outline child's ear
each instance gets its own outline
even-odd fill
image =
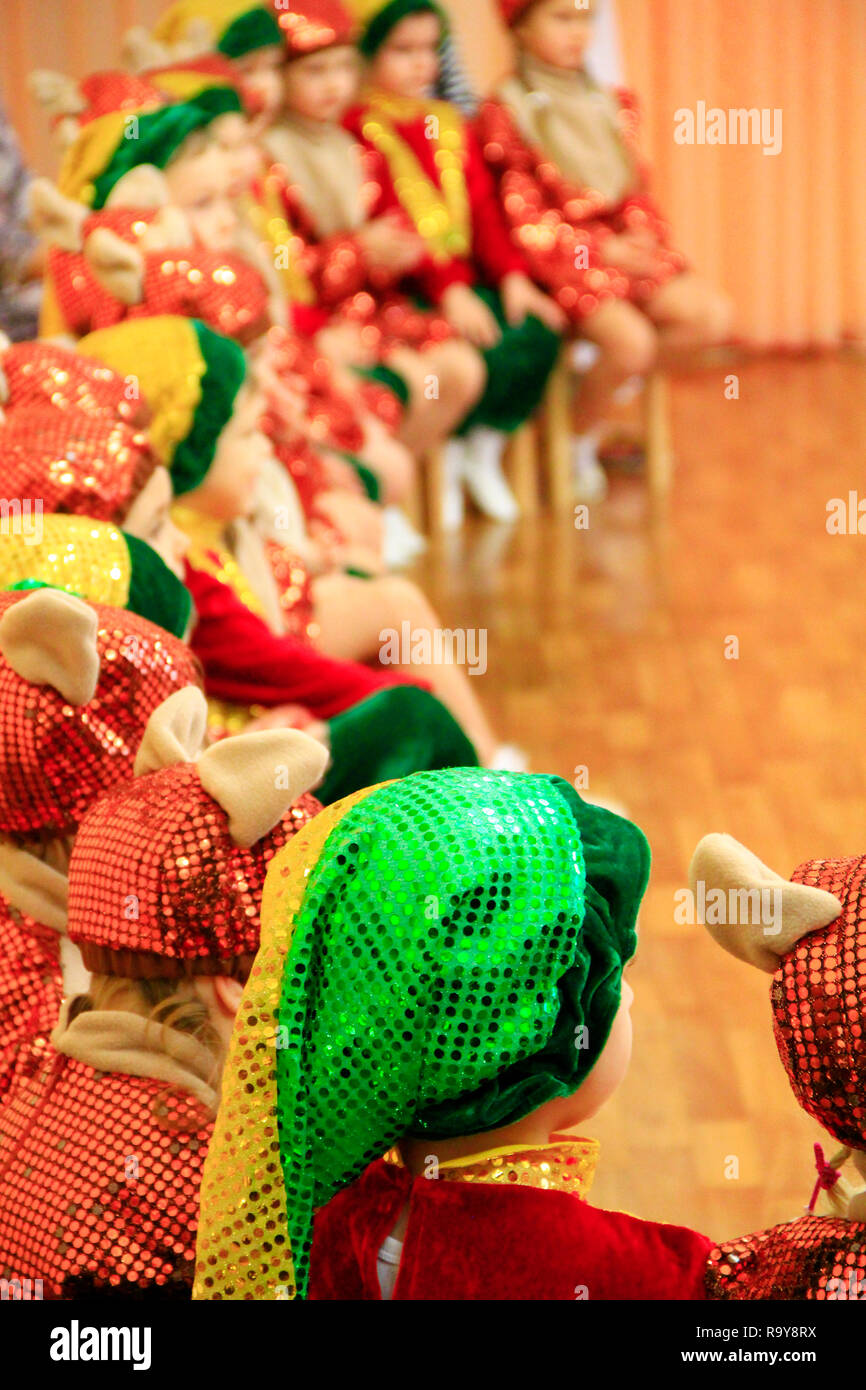
[[[62,195],[50,179],[40,178],[33,181],[28,190],[27,201],[30,226],[40,239],[50,245],[55,245],[68,252],[78,252],[82,249],[83,226],[91,211],[86,206]]]
[[[823,890],[786,880],[769,868],[748,849],[728,835],[713,834],[704,838],[697,847],[690,866],[690,886],[693,895],[708,902],[709,894],[721,893],[725,908],[718,923],[705,922],[706,929],[716,942],[730,954],[771,974],[777,971],[780,959],[802,938],[829,925],[839,917],[844,909],[838,899]],[[753,900],[761,904],[761,910],[755,913],[752,908]],[[744,921],[728,919],[739,915],[742,904]]]
[[[40,105],[54,118],[75,115],[86,109],[87,103],[76,82],[71,78],[57,71],[46,69],[35,69],[29,76],[28,83],[31,93]]]
[[[11,668],[24,680],[32,684],[52,686],[70,705],[84,706],[94,698],[99,681],[100,661],[97,643],[98,621],[96,611],[81,600],[62,591],[46,589],[27,596],[9,608],[0,620],[0,651]]]
[[[165,207],[171,200],[167,181],[161,170],[154,165],[142,164],[128,171],[113,187],[106,202],[106,208],[123,208],[144,209]]]
[[[103,289],[124,305],[133,306],[141,303],[144,297],[145,260],[140,249],[129,243],[107,228],[99,228],[86,239],[84,250],[85,258],[95,278]]]
[[[201,751],[206,733],[208,708],[205,697],[197,687],[190,686],[176,692],[165,700],[150,716],[134,764],[134,776],[139,777],[160,769],[194,761]]]
[[[228,815],[231,837],[240,848],[249,848],[269,833],[299,797],[319,783],[327,767],[329,754],[322,744],[297,730],[273,730],[234,736],[207,750],[198,761],[198,770],[203,787]]]

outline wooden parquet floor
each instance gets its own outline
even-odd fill
[[[609,501],[593,510],[588,532],[546,517],[506,533],[480,524],[436,546],[417,571],[446,624],[488,629],[488,673],[476,683],[504,736],[529,750],[534,768],[572,778],[587,767],[590,795],[620,800],[647,834],[655,854],[652,881],[642,914],[640,952],[633,968],[635,1053],[627,1082],[588,1129],[602,1139],[602,1159],[592,1200],[651,1218],[688,1223],[719,1239],[801,1214],[813,1184],[812,1145],[821,1132],[797,1107],[779,1062],[771,1032],[768,979],[722,955],[699,928],[676,925],[674,895],[684,884],[693,846],[708,831],[730,831],[785,876],[806,858],[866,852],[866,536],[828,536],[826,503],[858,489],[866,499],[866,363],[853,357],[760,361],[739,366],[740,400],[724,399],[725,367],[678,378],[673,382],[673,420],[679,472],[667,522],[651,523],[641,481],[617,476]]]

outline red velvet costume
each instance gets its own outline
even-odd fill
[[[310,1298],[321,1300],[378,1300],[377,1252],[407,1203],[411,1205],[394,1299],[419,1301],[650,1300],[699,1300],[704,1298],[704,1268],[711,1241],[687,1229],[642,1221],[622,1213],[597,1210],[572,1193],[520,1186],[434,1180],[413,1176],[402,1166],[382,1159],[370,1166],[355,1184],[340,1193],[316,1215],[311,1263]]]
[[[687,266],[683,256],[671,246],[670,229],[649,195],[647,170],[640,160],[637,143],[639,116],[636,99],[628,92],[619,89],[621,135],[638,169],[637,187],[616,207],[606,207],[598,192],[569,183],[542,150],[527,143],[506,103],[492,98],[484,103],[477,119],[477,132],[486,161],[498,185],[499,202],[510,226],[512,238],[525,257],[532,277],[554,297],[576,327],[605,303],[622,298],[642,303]],[[604,263],[600,254],[605,240],[610,236],[647,228],[660,244],[656,274],[638,279]]]

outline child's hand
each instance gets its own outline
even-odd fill
[[[448,288],[442,298],[440,306],[447,320],[458,335],[480,349],[492,349],[501,339],[501,331],[494,315],[485,303],[466,284],[455,284]]]
[[[424,243],[415,231],[406,225],[398,213],[390,213],[370,222],[357,233],[357,238],[363,249],[365,257],[371,269],[385,271],[395,276],[407,274],[419,265],[425,254]]]
[[[653,275],[657,266],[657,259],[654,242],[650,244],[629,234],[608,237],[601,245],[601,258],[607,264],[635,276]]]
[[[564,332],[567,324],[566,314],[555,301],[542,291],[526,276],[520,273],[512,273],[505,277],[501,285],[502,302],[508,323],[513,326],[519,326],[530,314],[537,318],[555,333]]]
[[[370,367],[376,364],[375,350],[366,343],[360,326],[349,322],[329,324],[316,335],[316,346],[336,367]]]

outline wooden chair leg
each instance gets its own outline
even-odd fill
[[[571,405],[572,383],[564,358],[552,374],[548,387],[543,419],[543,439],[550,503],[553,510],[562,513],[570,510],[573,504],[572,464],[571,453]]]
[[[430,534],[437,534],[442,531],[446,465],[445,460],[445,446],[440,446],[428,452],[423,463],[424,478],[427,501],[427,529]]]
[[[674,468],[670,418],[670,400],[668,379],[662,371],[655,371],[647,379],[645,398],[645,440],[647,481],[651,499],[658,503],[665,502],[671,491]]]
[[[410,523],[417,531],[423,533],[426,528],[426,520],[422,479],[424,470],[426,466],[426,460],[422,459],[418,461],[410,492],[401,505],[402,509]]]
[[[534,423],[530,421],[517,431],[509,442],[506,455],[506,470],[508,478],[523,517],[531,518],[537,516],[539,511],[539,490],[537,437]]]

